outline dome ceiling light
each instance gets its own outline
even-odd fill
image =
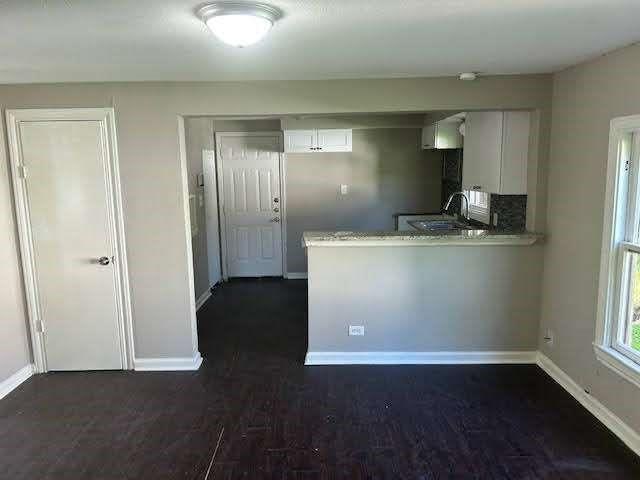
[[[204,5],[197,10],[197,14],[217,38],[226,44],[238,47],[245,47],[258,42],[267,34],[275,22],[281,15],[281,11],[274,7],[260,3],[226,2],[215,2]]]
[[[464,72],[459,75],[459,79],[463,81],[473,81],[477,79],[478,77],[478,73],[476,72]]]

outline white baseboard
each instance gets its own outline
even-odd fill
[[[210,288],[202,294],[196,301],[196,311],[198,311],[206,302],[212,295],[211,289]]]
[[[309,278],[307,272],[288,272],[285,274],[285,278],[291,280],[295,280],[305,279]]]
[[[22,368],[6,379],[0,383],[0,400],[6,396],[34,374],[35,369],[33,364],[30,364]]]
[[[601,422],[628,446],[636,455],[640,455],[640,435],[612,412],[603,405],[595,398],[589,394],[578,384],[572,379],[551,360],[542,353],[538,353],[537,365],[541,368]]]
[[[192,358],[187,357],[183,358],[140,358],[134,359],[134,369],[137,371],[193,371],[198,370],[202,363],[202,358],[199,352],[196,352]]]
[[[443,352],[437,351],[435,352],[307,352],[305,359],[305,365],[378,365],[426,364],[536,364],[537,351],[479,351]]]

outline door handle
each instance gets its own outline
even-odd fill
[[[269,221],[273,223],[278,223],[280,222],[280,218],[276,217],[273,218]]]
[[[109,265],[111,261],[109,257],[105,256],[101,256],[103,257],[98,258],[97,263],[103,266],[105,266]]]

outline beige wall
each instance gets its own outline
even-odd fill
[[[340,128],[357,129],[380,128],[421,128],[425,123],[425,114],[386,114],[382,115],[369,113],[356,115],[305,116],[285,117],[281,119],[281,125],[283,130],[303,129],[323,129]]]
[[[169,357],[191,357],[196,344],[192,335],[190,311],[192,299],[188,287],[187,249],[190,244],[186,237],[178,139],[177,115],[256,115],[319,114],[510,108],[541,109],[542,119],[541,152],[547,151],[551,90],[551,77],[546,75],[485,77],[476,82],[461,82],[453,78],[366,80],[249,82],[66,84],[0,86],[0,105],[1,109],[31,107],[92,107],[111,106],[115,107],[124,200],[124,211],[130,274],[136,356],[140,358]],[[1,304],[11,303],[16,296],[22,297],[22,287],[15,273],[17,269],[17,245],[9,235],[2,240],[3,282],[11,284],[0,291]],[[24,361],[24,351],[9,353],[4,348],[0,350],[1,365],[18,365]],[[18,308],[12,308],[3,321],[18,325],[25,325],[24,313]],[[545,191],[545,168],[530,178],[530,187],[536,191]],[[14,344],[24,342],[24,333],[21,329],[2,341]],[[0,192],[3,213],[10,208],[9,190]],[[7,163],[5,143],[1,142],[0,161]],[[13,232],[16,224],[10,216],[6,231]],[[543,225],[543,215],[536,215],[536,224]],[[538,198],[535,203],[542,206],[543,198]]]
[[[213,131],[218,132],[249,132],[272,131],[281,131],[280,119],[262,119],[232,120],[214,119],[212,125]]]
[[[307,230],[394,230],[393,214],[407,212],[436,212],[440,211],[442,152],[434,150],[421,150],[420,129],[412,128],[382,128],[353,130],[353,149],[352,153],[286,154],[287,268],[289,272],[306,272],[306,258],[304,249],[301,244],[302,233]],[[340,195],[340,184],[347,184],[350,192],[346,195]]]
[[[17,237],[14,227],[14,216],[7,162],[2,161],[0,165],[0,282],[0,345],[0,382],[30,363],[31,358],[27,324],[26,307],[22,286],[22,279],[19,264],[19,254],[17,248]]]
[[[542,248],[538,246],[468,246],[354,247],[309,247],[309,272],[313,281],[309,283],[309,351],[326,352],[390,351],[395,352],[471,351],[536,351],[539,317]],[[348,325],[365,325],[365,337],[348,336]]]
[[[599,266],[602,238],[606,167],[608,148],[609,122],[614,117],[640,113],[640,90],[637,85],[640,74],[640,45],[620,50],[591,62],[566,70],[554,76],[552,149],[549,170],[548,199],[548,241],[545,251],[545,263],[541,325],[541,337],[549,327],[555,334],[554,345],[549,349],[540,338],[541,350],[578,383],[637,431],[640,431],[640,390],[595,360],[592,344],[595,338],[595,330]]]

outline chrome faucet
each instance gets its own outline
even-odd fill
[[[465,200],[466,204],[465,205],[466,207],[465,212],[466,210],[466,215],[464,215],[464,218],[469,219],[469,200],[467,196],[464,192],[460,191],[459,192],[455,192],[450,195],[444,207],[444,212],[446,213],[450,207],[454,197],[459,194]]]

